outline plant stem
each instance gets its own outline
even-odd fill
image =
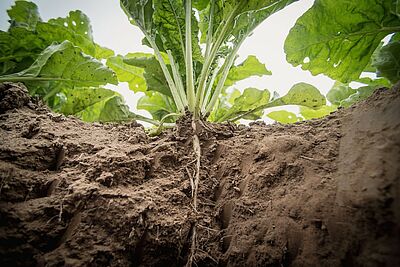
[[[208,84],[208,89],[207,87],[205,98],[204,96],[201,108],[202,115],[204,116],[206,112],[205,112],[207,105],[208,102],[211,95],[213,86],[217,76],[220,69],[218,66],[216,69],[215,67],[213,74],[209,83]]]
[[[196,118],[198,114],[195,109],[195,97],[194,82],[193,71],[192,48],[192,38],[191,25],[192,7],[191,0],[186,0],[185,4],[186,8],[185,17],[186,22],[185,27],[185,42],[186,58],[185,56],[186,64],[186,90],[188,102],[189,111],[191,111]]]
[[[209,55],[212,43],[213,31],[214,10],[214,8],[215,2],[211,0],[210,5],[211,5],[210,8],[209,23],[207,32],[206,45],[205,57],[207,58]]]
[[[176,104],[178,110],[182,113],[184,113],[184,106],[180,97],[176,86],[174,81],[171,76],[167,67],[166,64],[163,59],[160,51],[157,46],[155,42],[152,38],[143,28],[138,25],[138,26],[144,34],[146,38],[152,47],[155,53],[155,55],[160,65],[168,84],[171,91],[171,93]]]
[[[204,91],[206,86],[206,82],[211,70],[211,66],[214,61],[221,44],[225,38],[229,28],[230,27],[235,14],[238,7],[237,5],[232,11],[225,22],[221,32],[220,32],[216,41],[212,46],[211,52],[209,54],[205,59],[205,62],[202,68],[202,70],[200,76],[198,89],[196,97],[196,100],[199,106],[203,105],[202,104],[203,99],[200,98],[204,95],[203,91]]]
[[[229,73],[229,71],[235,60],[237,52],[245,39],[245,37],[243,37],[235,47],[234,49],[226,60],[224,64],[221,76],[219,80],[216,88],[212,96],[210,101],[207,106],[205,112],[205,114],[211,112],[215,105],[221,92],[227,77]]]
[[[179,95],[184,106],[187,106],[188,104],[188,100],[187,100],[184,88],[183,82],[180,75],[178,66],[175,62],[171,52],[169,49],[167,52],[170,62],[173,75],[178,91]]]
[[[58,92],[59,92],[59,85],[55,85],[50,92],[46,94],[43,98],[43,99],[46,103],[48,99],[53,96]]]

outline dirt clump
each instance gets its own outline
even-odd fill
[[[31,99],[23,85],[0,84],[0,266],[184,266],[189,258],[191,232],[196,224],[197,246],[194,260],[197,266],[393,266],[400,265],[399,247],[400,185],[400,90],[379,90],[369,99],[351,108],[334,113],[326,118],[289,125],[254,123],[249,127],[226,124],[216,125],[204,123],[199,134],[202,148],[201,170],[197,214],[192,209],[190,179],[195,169],[190,123],[183,118],[176,128],[157,137],[148,137],[142,127],[135,123],[125,124],[89,124],[72,117],[54,114],[45,107]]]

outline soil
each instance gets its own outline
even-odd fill
[[[371,98],[345,110],[340,110],[325,118],[290,125],[254,123],[250,126],[223,124],[218,125],[204,124],[200,133],[202,156],[197,213],[192,209],[190,177],[194,175],[195,161],[192,144],[192,129],[188,118],[181,119],[176,128],[156,137],[147,136],[143,127],[135,122],[128,124],[89,124],[72,117],[54,114],[35,99],[31,98],[23,84],[3,83],[0,90],[0,266],[184,266],[188,260],[193,226],[197,231],[197,244],[193,266],[400,266],[400,103],[400,89],[379,89]]]

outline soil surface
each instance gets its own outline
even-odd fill
[[[369,99],[345,110],[340,110],[326,118],[289,125],[254,123],[249,127],[245,126],[204,124],[200,133],[202,155],[197,214],[192,209],[190,177],[194,175],[195,161],[192,144],[192,130],[188,119],[181,120],[176,128],[157,137],[148,137],[140,124],[89,124],[72,117],[54,114],[36,100],[29,97],[26,88],[20,84],[0,84],[0,266],[184,266],[188,260],[193,226],[197,231],[195,266],[400,266],[400,97],[399,89],[380,89]]]

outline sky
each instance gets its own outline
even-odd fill
[[[248,87],[253,87],[277,92],[282,96],[295,84],[299,82],[307,82],[317,87],[325,95],[333,85],[334,81],[323,75],[314,76],[298,67],[294,67],[286,62],[285,55],[283,48],[285,39],[290,29],[301,15],[312,6],[313,0],[302,0],[293,4],[264,21],[244,43],[238,53],[238,58],[234,64],[239,64],[249,55],[254,55],[272,71],[272,76],[254,77],[237,83],[234,87],[242,90]],[[111,48],[118,54],[124,55],[129,52],[152,52],[151,48],[141,45],[143,34],[135,27],[130,24],[126,16],[120,8],[118,0],[33,0],[38,6],[42,19],[46,20],[56,17],[64,17],[72,10],[82,10],[90,18],[93,30],[94,40],[101,45]],[[141,94],[135,94],[127,88],[127,84],[123,83],[116,87],[108,87],[121,93],[132,110],[136,110],[136,103]],[[8,17],[6,10],[13,4],[14,0],[0,0],[0,30],[6,30],[8,26]],[[139,111],[143,116],[148,113]]]

